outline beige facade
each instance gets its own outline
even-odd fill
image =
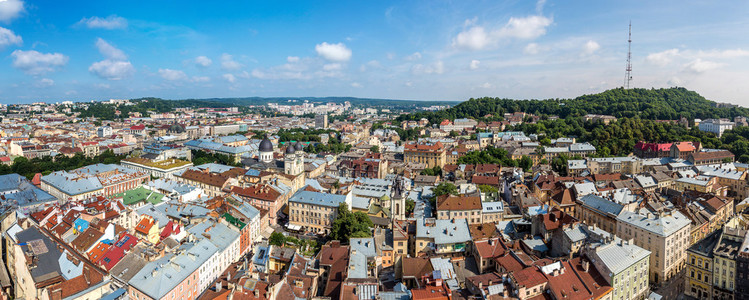
[[[617,226],[616,235],[626,240],[632,239],[634,244],[651,252],[649,276],[651,282],[659,283],[670,279],[685,267],[687,248],[690,244],[690,236],[691,222],[688,218],[677,211],[668,213],[664,212],[657,214],[643,212],[639,213],[624,211],[617,218]]]

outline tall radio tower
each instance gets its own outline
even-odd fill
[[[625,71],[625,75],[624,88],[629,90],[632,79],[631,70],[632,72],[631,57],[631,45],[632,41],[631,36],[631,20],[629,24],[628,46],[627,62]]]

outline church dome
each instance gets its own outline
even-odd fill
[[[295,152],[295,145],[293,144],[289,144],[286,149],[285,152],[287,154],[294,154]]]
[[[296,150],[299,151],[304,151],[304,146],[301,142],[297,142],[295,146]]]
[[[174,124],[169,127],[169,132],[172,132],[181,133],[185,131],[184,127],[178,124]]]
[[[273,152],[273,146],[270,140],[266,138],[262,140],[259,145],[259,151],[262,152]]]

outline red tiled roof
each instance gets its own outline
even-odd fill
[[[528,288],[537,286],[547,282],[547,279],[544,275],[537,267],[533,266],[532,267],[528,267],[514,273],[510,276],[513,276],[518,285],[527,287]]]
[[[147,235],[154,224],[153,220],[149,218],[145,217],[143,217],[136,227],[135,229],[136,231]]]
[[[276,201],[282,194],[270,186],[265,184],[256,184],[251,186],[244,188],[233,186],[231,192],[240,196],[268,201]]]
[[[475,246],[478,253],[481,258],[492,258],[504,255],[506,247],[500,238],[493,238],[488,240],[478,241],[474,242],[474,246]]]
[[[437,211],[456,210],[482,210],[481,197],[457,196],[449,194],[441,196],[437,199]]]
[[[125,252],[129,250],[138,242],[137,238],[129,234],[125,233],[109,248],[107,252],[102,255],[101,259],[98,260],[98,264],[104,267],[104,269],[109,270],[117,264],[126,254]]]
[[[524,265],[508,252],[503,255],[494,259],[495,263],[499,266],[503,268],[507,272],[516,272],[522,270],[524,267]]]

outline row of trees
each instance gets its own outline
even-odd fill
[[[192,161],[195,166],[200,165],[208,163],[217,163],[232,166],[240,167],[242,166],[240,162],[235,162],[233,157],[227,155],[216,153],[210,153],[200,150],[191,150],[192,157]]]
[[[15,158],[11,166],[0,164],[0,175],[15,173],[22,175],[31,180],[35,174],[40,173],[43,175],[47,175],[55,171],[68,170],[76,169],[85,166],[99,163],[108,164],[116,164],[126,157],[126,155],[115,155],[112,150],[108,150],[95,157],[85,157],[82,153],[78,153],[71,157],[63,155],[58,155],[54,157],[48,156],[40,158],[36,158],[28,159],[24,157],[19,157]]]
[[[507,150],[490,146],[483,150],[479,151],[472,151],[463,156],[458,159],[458,164],[498,164],[502,166],[513,167],[521,167],[525,172],[531,169],[533,165],[533,161],[530,157],[523,155],[520,159],[514,160],[512,159]]]
[[[295,141],[310,142],[320,142],[321,140],[320,135],[326,133],[328,134],[333,133],[331,139],[335,139],[337,135],[337,131],[330,129],[309,129],[293,128],[291,129],[281,129],[275,134],[279,136],[279,142]]]

